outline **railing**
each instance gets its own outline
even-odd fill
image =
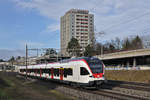
[[[116,66],[112,67],[105,67],[105,70],[150,70],[150,65],[139,65],[136,67],[114,67]]]
[[[114,57],[119,58],[123,57],[121,58],[126,57],[134,56],[145,55],[150,55],[150,49],[141,49],[137,50],[125,51],[113,53],[100,55],[97,55],[97,57],[99,57],[103,59],[112,58],[116,58]]]

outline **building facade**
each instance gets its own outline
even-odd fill
[[[89,14],[89,11],[88,10],[73,9],[69,10],[69,11],[65,13],[65,15],[61,17],[61,26],[60,24],[61,30],[61,42],[60,40],[61,48],[61,54],[66,55],[68,55],[67,50],[66,51],[68,44],[68,43],[73,37],[77,39],[80,45],[82,50],[84,50],[84,49],[87,45],[92,43],[93,42],[95,38],[94,37],[94,16],[93,14]]]

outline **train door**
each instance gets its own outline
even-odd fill
[[[51,79],[55,78],[54,77],[54,70],[55,69],[51,68]]]
[[[80,67],[80,81],[86,83],[88,82],[89,78],[89,74],[88,70],[84,67]]]
[[[78,82],[79,80],[79,68],[77,64],[75,65],[74,65],[72,69],[73,71],[73,80],[72,81]]]
[[[61,68],[59,70],[60,76],[60,80],[63,80],[64,70],[65,69]]]

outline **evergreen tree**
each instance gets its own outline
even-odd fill
[[[131,44],[132,42],[132,48],[135,49],[142,49],[143,48],[143,44],[141,39],[138,35],[132,40]]]
[[[131,43],[128,38],[126,39],[125,39],[122,46],[123,50],[131,50],[132,45],[131,44]]]
[[[57,54],[56,50],[55,50],[51,48],[49,48],[48,50],[47,48],[45,55],[53,55]]]
[[[77,39],[76,38],[72,38],[68,44],[67,48],[67,52],[72,56],[80,56],[81,54],[81,50],[79,49],[81,49]]]
[[[100,43],[96,43],[96,50],[95,51],[97,55],[100,55],[101,54],[103,49],[103,45]]]
[[[21,56],[19,56],[16,58],[17,60],[21,59]]]
[[[86,56],[90,57],[94,55],[95,51],[93,47],[94,46],[89,45],[85,48],[84,55],[85,56]]]
[[[108,47],[110,53],[114,52],[116,49],[115,50],[115,45],[114,45],[110,43],[109,45],[109,49]]]
[[[15,61],[15,59],[13,55],[8,61],[12,61],[11,62]]]
[[[2,59],[0,59],[0,62],[6,62]]]

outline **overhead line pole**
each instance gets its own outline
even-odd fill
[[[27,72],[28,60],[27,62],[28,58],[28,48],[26,43],[26,80],[27,78]]]

